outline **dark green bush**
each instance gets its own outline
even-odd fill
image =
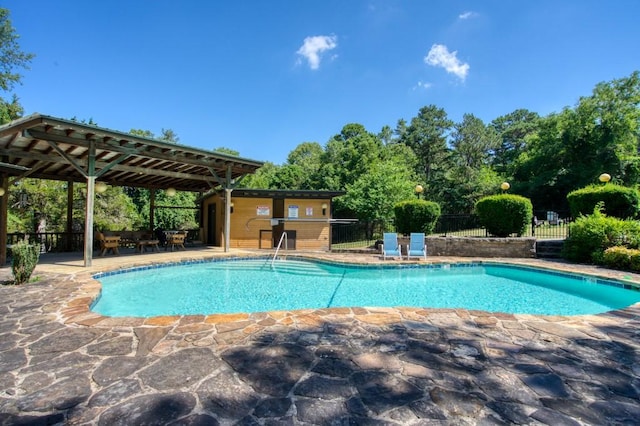
[[[619,246],[635,249],[640,247],[640,223],[632,220],[625,220],[613,217],[609,217],[595,210],[591,216],[579,216],[569,227],[569,235],[565,241],[563,249],[563,256],[570,260],[580,262],[592,262],[600,264],[604,262],[604,251],[610,247]]]
[[[31,244],[26,241],[20,241],[12,246],[12,271],[14,278],[14,284],[18,285],[27,282],[30,278],[33,271],[38,263],[40,252],[40,244]]]
[[[582,215],[588,215],[592,213],[596,205],[601,202],[605,205],[603,211],[606,215],[623,219],[630,218],[637,218],[640,207],[640,193],[636,189],[613,184],[607,184],[605,185],[592,185],[570,192],[567,197],[572,216],[576,218]]]
[[[407,200],[397,203],[394,207],[396,231],[402,234],[408,234],[412,232],[424,232],[426,235],[432,233],[441,214],[439,203],[425,200],[413,199]]]
[[[525,232],[526,228],[531,222],[533,211],[532,203],[529,199],[521,196],[509,194],[501,194],[482,198],[475,204],[475,209],[481,223],[487,230],[492,235],[499,237],[507,237],[512,234],[516,234],[520,236]]]

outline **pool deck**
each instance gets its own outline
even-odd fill
[[[390,308],[339,308],[246,314],[139,318],[106,318],[87,309],[100,287],[90,276],[96,272],[149,264],[227,256],[256,256],[266,252],[192,248],[185,251],[135,254],[94,258],[93,266],[85,269],[79,255],[43,255],[34,273],[40,281],[22,286],[0,286],[0,425],[31,424],[114,425],[156,424],[197,425],[314,425],[323,424],[424,425],[526,424],[541,425],[600,425],[637,424],[640,414],[640,304],[606,314],[569,317],[503,314],[457,309]],[[432,257],[426,262],[498,261],[582,273],[640,283],[639,275],[568,263],[530,259],[483,259]],[[298,255],[357,263],[383,263],[377,254],[294,253]],[[11,278],[9,267],[0,268],[0,281]]]

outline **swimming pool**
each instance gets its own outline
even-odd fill
[[[623,308],[640,301],[640,292],[622,283],[539,269],[501,264],[474,263],[425,265],[349,265],[303,260],[279,260],[272,265],[268,258],[196,262],[166,267],[162,265],[105,273],[94,276],[102,283],[102,292],[90,310],[106,316],[128,316],[141,317],[270,311],[312,308],[371,306],[389,307],[404,306],[434,308],[459,308],[497,312],[551,315],[569,315],[592,314]]]

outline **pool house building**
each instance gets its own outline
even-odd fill
[[[253,249],[269,249],[276,248],[282,239],[281,247],[291,250],[329,250],[331,246],[332,199],[345,193],[337,191],[283,190],[243,189],[234,189],[230,195],[230,206],[226,208],[227,198],[224,190],[202,198],[202,236],[207,245],[223,246],[225,239],[225,212],[229,212],[229,234],[228,239],[230,248]]]

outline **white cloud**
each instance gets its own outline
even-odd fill
[[[315,70],[319,68],[321,59],[321,54],[326,51],[329,51],[337,47],[337,36],[311,36],[305,38],[303,44],[296,53],[306,59],[311,69]],[[335,55],[331,58],[334,59]]]
[[[432,87],[432,83],[425,82],[419,81],[415,87],[414,86],[414,90],[423,89],[423,90],[427,90]]]
[[[431,48],[424,60],[428,65],[430,65],[444,68],[448,73],[453,73],[463,81],[464,81],[468,73],[470,67],[469,64],[461,62],[457,57],[457,51],[450,52],[446,46],[438,44],[434,44]]]
[[[458,18],[462,20],[473,18],[473,17],[477,16],[477,13],[471,11],[467,11],[459,15]]]

